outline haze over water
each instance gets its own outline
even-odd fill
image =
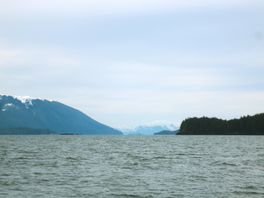
[[[264,152],[263,143],[264,137],[260,136],[0,136],[0,197],[89,197],[260,197],[264,196]]]

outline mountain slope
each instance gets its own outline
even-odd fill
[[[157,132],[159,132],[165,130],[173,131],[179,128],[177,125],[171,122],[167,121],[154,121],[156,122],[142,124],[135,126],[126,126],[116,127],[114,128],[122,132],[126,135],[131,135],[135,134],[140,135],[138,134],[145,135],[152,135]]]
[[[6,128],[21,127],[37,128],[44,129],[44,128],[54,130],[57,134],[64,133],[84,134],[97,135],[122,135],[121,132],[112,128],[102,124],[94,120],[80,111],[58,102],[42,99],[27,97],[0,95],[0,103],[1,107],[0,116],[0,129]]]

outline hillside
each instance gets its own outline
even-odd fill
[[[27,97],[4,95],[0,95],[0,129],[12,128],[17,127],[23,127],[43,129],[50,129],[56,132],[56,134],[67,133],[79,134],[88,135],[122,135],[122,132],[102,124],[94,120],[80,111],[56,101]]]
[[[224,120],[216,118],[210,118],[206,117],[198,118],[197,117],[185,119],[181,124],[179,133],[176,134],[179,135],[264,135],[264,113],[260,113],[262,114],[257,114],[253,116],[246,116],[239,118],[241,119]]]

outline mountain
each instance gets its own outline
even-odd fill
[[[18,96],[4,95],[0,94],[0,129],[12,128],[19,127],[24,127],[40,129],[49,129],[54,131],[58,134],[65,133],[81,134],[86,135],[122,135],[122,132],[102,124],[94,120],[80,111],[56,101],[37,98],[33,98],[28,96]]]
[[[152,135],[157,132],[159,132],[165,130],[173,131],[178,129],[179,128],[175,123],[167,121],[154,121],[156,122],[142,124],[133,126],[124,126],[116,127],[114,128],[122,132],[123,132],[124,135]]]

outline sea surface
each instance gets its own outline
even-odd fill
[[[264,197],[264,136],[136,136],[81,136],[0,136],[0,198],[61,197],[98,197],[115,198],[140,197],[145,198],[158,197],[213,197]]]

